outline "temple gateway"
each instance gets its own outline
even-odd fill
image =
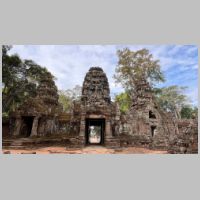
[[[40,143],[44,137],[45,140],[53,138],[63,142],[68,147],[82,147],[88,145],[103,145],[112,148],[134,146],[139,146],[157,149],[165,149],[172,153],[198,153],[198,140],[197,119],[191,120],[185,120],[175,119],[171,114],[160,109],[155,100],[150,86],[146,80],[142,80],[136,84],[135,90],[131,98],[131,109],[125,114],[121,113],[118,104],[111,101],[109,85],[107,77],[104,71],[99,67],[91,67],[87,73],[83,82],[81,99],[78,101],[74,101],[71,113],[63,113],[62,108],[58,102],[57,88],[49,75],[45,77],[38,87],[36,97],[29,99],[15,112],[10,114],[10,130],[9,135],[12,137],[21,137],[40,138]]]

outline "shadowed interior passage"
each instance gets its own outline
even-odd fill
[[[86,144],[103,144],[104,140],[105,121],[105,119],[86,119]]]

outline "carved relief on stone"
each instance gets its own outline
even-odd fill
[[[82,94],[82,104],[84,104],[92,107],[93,106],[99,107],[106,106],[107,106],[110,99],[110,93],[108,81],[106,75],[100,67],[92,67],[86,75],[85,79],[84,80]]]

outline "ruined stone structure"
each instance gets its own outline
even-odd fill
[[[76,102],[74,108],[74,113],[72,117],[74,126],[72,126],[77,128],[74,132],[77,136],[74,144],[83,145],[90,144],[89,137],[90,131],[90,127],[94,126],[101,127],[100,136],[101,137],[100,144],[110,147],[144,146],[149,147],[149,148],[171,150],[170,153],[179,153],[183,152],[180,148],[185,149],[185,152],[197,152],[198,134],[197,127],[197,123],[191,123],[189,135],[193,138],[187,141],[190,143],[185,145],[186,139],[182,139],[181,142],[177,143],[181,137],[185,136],[182,128],[186,126],[185,124],[179,125],[184,121],[182,120],[177,121],[171,113],[167,113],[160,109],[155,100],[149,84],[145,79],[136,83],[134,91],[132,95],[132,103],[131,108],[128,113],[122,115],[119,109],[119,105],[113,103],[110,98],[110,93],[108,81],[106,75],[100,67],[92,67],[86,75],[84,80],[82,92],[82,97],[80,102]],[[186,148],[193,148],[193,150],[189,149]]]
[[[82,144],[88,144],[89,140],[90,128],[97,127],[101,128],[99,130],[100,144],[108,145],[113,143],[112,123],[116,114],[115,111],[115,105],[111,102],[109,84],[106,75],[101,68],[97,67],[92,67],[86,75],[83,84],[81,101],[78,108],[74,108],[74,115],[75,113],[74,119],[78,118],[75,116],[79,116],[77,121],[79,125],[79,129],[78,130],[79,134],[79,138]]]
[[[21,107],[16,111],[12,113],[11,114],[11,128],[11,134],[17,136],[29,137],[30,136],[43,136],[49,134],[55,133],[57,129],[56,124],[57,126],[57,118],[60,111],[60,108],[58,102],[58,98],[57,89],[50,73],[49,74],[44,76],[37,89],[37,93],[36,97],[31,98],[27,99]]]
[[[185,119],[183,120],[176,120],[177,125],[178,123],[178,127],[179,133],[175,135],[174,134],[174,138],[170,140],[169,146],[168,149],[169,153],[197,153],[198,151],[198,120],[196,119]]]
[[[132,103],[130,111],[126,115],[126,120],[125,127],[126,125],[126,130],[125,139],[127,134],[130,136],[126,144],[133,145],[147,145],[153,148],[166,148],[168,145],[170,136],[177,134],[177,125],[173,121],[172,117],[168,115],[161,110],[156,103],[152,94],[151,88],[146,80],[141,80],[135,84],[135,89],[132,95]]]
[[[152,93],[149,83],[145,79],[135,83],[135,87],[131,96],[132,104],[130,110],[125,114],[120,114],[119,105],[111,101],[109,85],[105,72],[99,67],[91,67],[87,73],[84,80],[82,90],[82,95],[80,101],[74,101],[71,113],[62,113],[58,101],[57,87],[50,76],[45,77],[38,87],[37,96],[28,100],[19,110],[11,115],[11,121],[14,126],[12,130],[12,135],[20,135],[25,137],[32,136],[41,136],[52,135],[60,133],[64,134],[67,138],[66,146],[71,147],[82,147],[86,145],[103,145],[114,148],[115,147],[140,146],[157,149],[163,149],[167,150],[171,153],[198,153],[198,139],[197,120],[177,120],[169,113],[164,112],[157,104]]]

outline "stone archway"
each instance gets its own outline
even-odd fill
[[[93,145],[91,144],[98,145],[102,145],[104,144],[105,130],[105,119],[103,118],[95,118],[97,119],[92,118],[88,118],[86,119],[85,134],[86,144],[89,145]]]

